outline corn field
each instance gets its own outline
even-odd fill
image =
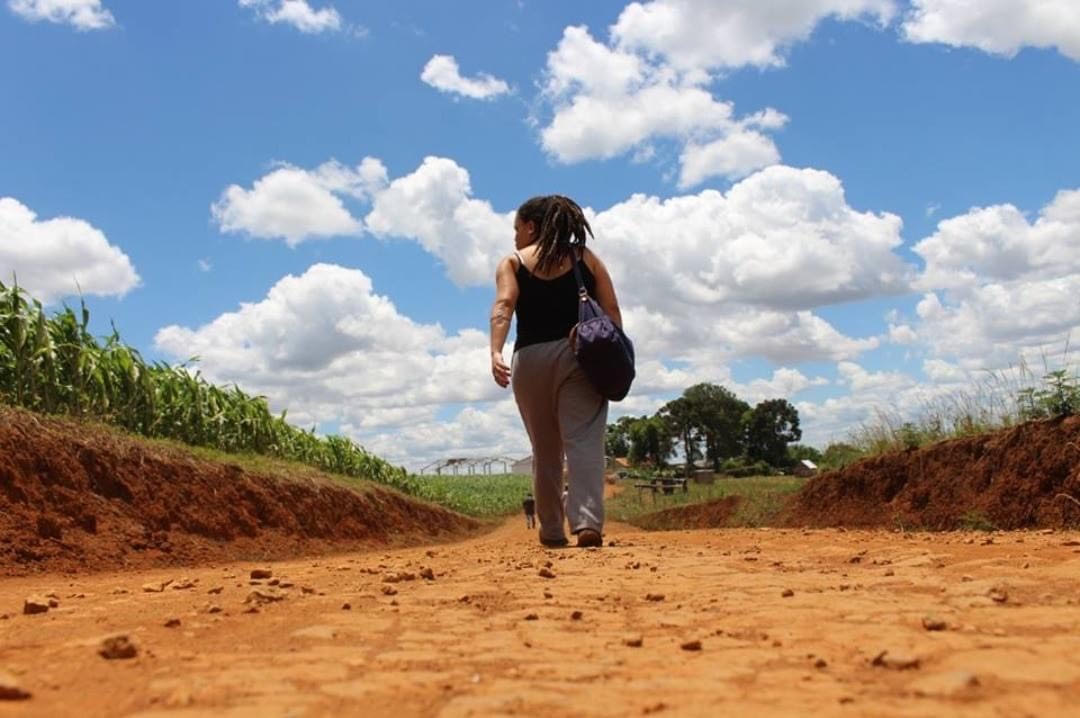
[[[112,334],[99,343],[87,330],[91,314],[81,300],[79,313],[66,306],[49,318],[41,305],[16,285],[9,288],[0,281],[0,402],[39,412],[97,419],[147,437],[166,438],[232,453],[257,453],[301,462],[325,471],[377,481],[415,494],[416,480],[342,436],[321,437],[288,424],[284,414],[273,416],[264,397],[248,395],[235,386],[227,390],[209,383],[196,371],[159,362],[147,363],[136,350],[123,344],[114,326]]]

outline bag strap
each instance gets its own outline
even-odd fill
[[[575,252],[576,257],[572,264],[574,274],[578,289],[578,295],[581,302],[585,302],[588,298],[588,292],[585,286],[582,274],[578,265],[583,261],[583,250],[579,253]]]

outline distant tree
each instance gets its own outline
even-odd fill
[[[720,471],[723,460],[742,455],[744,451],[744,433],[742,423],[742,417],[750,408],[748,404],[735,396],[731,391],[719,385],[708,383],[701,383],[690,387],[684,392],[683,397],[692,407],[698,434],[705,445],[705,457],[712,465],[714,471]]]
[[[630,449],[630,442],[629,429],[636,418],[628,416],[623,416],[614,423],[608,425],[606,431],[605,450],[606,456],[617,457],[628,457]]]
[[[673,453],[674,443],[667,423],[657,416],[650,417],[644,416],[630,422],[629,428],[629,440],[630,444],[629,457],[632,464],[638,464],[648,461],[659,467],[663,467],[668,457]]]
[[[836,442],[828,445],[822,455],[820,465],[823,467],[833,469],[841,468],[853,462],[862,456],[863,452],[851,444],[840,442]]]
[[[688,476],[693,469],[695,459],[700,458],[701,453],[698,447],[699,439],[699,416],[698,407],[684,396],[677,399],[670,401],[661,408],[657,416],[667,425],[669,433],[677,442],[681,443],[685,459],[685,465]]]
[[[802,436],[797,409],[785,399],[772,399],[761,402],[744,415],[744,423],[747,456],[752,460],[762,460],[775,467],[784,465],[787,454],[787,447],[789,443],[797,442]]]

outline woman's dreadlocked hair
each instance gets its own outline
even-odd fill
[[[570,257],[574,246],[584,247],[587,236],[592,236],[592,230],[579,205],[570,198],[559,195],[533,197],[523,203],[516,212],[521,222],[533,222],[538,229],[536,243],[538,248],[536,270],[542,273],[556,267],[566,258]]]

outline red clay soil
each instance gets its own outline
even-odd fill
[[[796,526],[896,527],[941,530],[961,528],[1015,529],[1080,526],[1080,415],[1059,419],[1031,422],[992,434],[947,441],[923,448],[873,457],[812,479],[794,498],[785,517],[785,524]]]
[[[707,529],[725,526],[739,504],[740,496],[727,496],[722,498],[706,502],[675,507],[648,514],[635,521],[635,525],[650,530],[683,529]]]
[[[250,472],[238,466],[201,460],[181,450],[140,441],[101,427],[0,408],[0,576],[44,572],[84,572],[243,560],[275,560],[382,545],[399,546],[458,538],[480,527],[476,521],[377,486],[350,487],[333,481],[315,471],[301,470],[284,478]]]

